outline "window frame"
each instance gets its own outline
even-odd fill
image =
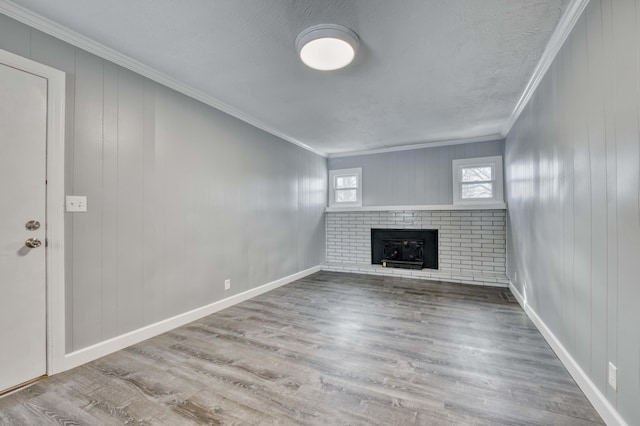
[[[341,169],[329,170],[329,207],[362,207],[362,168],[351,168],[349,169]],[[336,202],[336,191],[340,189],[335,186],[337,176],[338,177],[342,177],[345,176],[356,176],[357,181],[356,192],[356,202]]]
[[[502,156],[492,156],[490,157],[482,157],[459,159],[452,160],[453,188],[453,204],[475,204],[504,203],[503,184],[503,160]],[[462,187],[466,184],[472,184],[485,183],[490,182],[493,184],[493,197],[489,198],[462,198]],[[462,180],[462,170],[477,167],[492,167],[492,181],[464,182]]]

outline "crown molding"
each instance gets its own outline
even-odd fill
[[[544,51],[523,93],[519,99],[502,133],[504,139],[507,136],[522,112],[529,102],[562,47],[588,4],[590,0],[572,0],[564,14],[561,18]]]
[[[277,137],[323,157],[327,157],[326,153],[314,149],[300,141],[289,136],[261,121],[199,90],[194,88],[127,56],[31,11],[8,0],[0,0],[0,12],[16,20],[40,31],[132,71],[174,90],[208,105]]]
[[[488,135],[456,139],[442,140],[434,140],[430,142],[429,141],[416,144],[412,144],[376,149],[356,151],[352,151],[340,153],[329,153],[327,157],[331,158],[350,157],[354,156],[376,154],[420,149],[455,145],[500,140],[505,138],[500,134],[497,133]]]

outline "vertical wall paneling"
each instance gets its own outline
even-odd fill
[[[164,114],[164,132],[158,135],[164,142],[166,147],[165,182],[164,225],[166,258],[166,294],[167,306],[172,315],[190,309],[188,302],[188,296],[183,289],[171,283],[183,282],[192,278],[187,272],[189,268],[190,235],[188,229],[189,217],[192,208],[190,199],[194,192],[193,182],[189,181],[191,174],[184,173],[189,169],[185,156],[192,150],[193,137],[191,130],[190,114],[185,111],[185,100],[172,91],[165,91],[165,96],[162,97]],[[180,123],[184,128],[184,132],[180,132],[175,123]],[[180,141],[177,145],[171,141]]]
[[[67,353],[73,352],[321,264],[325,259],[324,211],[327,198],[327,160],[122,68],[0,15],[0,47],[67,72],[66,193],[88,196],[88,213],[66,214],[66,263]],[[224,291],[224,278],[232,279],[232,289]]]
[[[618,234],[618,373],[618,405],[620,412],[630,420],[630,424],[640,424],[640,358],[640,336],[638,332],[640,317],[638,306],[640,299],[640,288],[638,284],[640,275],[639,255],[640,249],[640,207],[638,201],[638,174],[640,170],[638,104],[640,100],[639,86],[640,82],[640,70],[638,64],[638,31],[637,10],[640,5],[640,0],[616,0],[613,4],[613,21],[615,81],[615,103],[617,166],[617,213],[620,230]]]
[[[118,253],[117,284],[116,289],[118,296],[117,314],[119,330],[132,330],[144,326],[143,250],[143,138],[143,79],[128,70],[118,69],[118,180],[117,227],[117,247]]]
[[[604,104],[606,159],[606,195],[607,217],[606,227],[607,239],[607,278],[606,283],[607,299],[607,331],[606,335],[607,343],[607,360],[618,366],[617,348],[618,332],[618,261],[617,257],[618,247],[617,243],[618,235],[617,202],[617,159],[616,136],[616,123],[614,103],[615,99],[615,82],[612,77],[615,69],[613,58],[614,52],[613,23],[613,16],[612,12],[613,0],[603,0],[594,13],[601,14],[604,64],[605,68],[603,80],[604,94]],[[617,407],[617,392],[605,383],[606,394],[609,401]]]
[[[301,238],[300,246],[305,248],[301,252],[298,269],[304,269],[307,262],[308,248],[307,243],[308,237],[302,234],[298,233]],[[308,201],[309,196],[308,191],[308,179],[302,179],[299,188],[299,198],[300,206],[305,205]],[[309,216],[305,210],[299,208],[298,210],[301,221],[299,226],[299,230],[304,229],[309,225]],[[304,168],[309,167],[309,159],[305,152],[301,152],[300,165]]]
[[[155,268],[154,287],[155,292],[151,306],[155,316],[160,317],[168,313],[167,299],[168,289],[167,273],[168,263],[167,250],[166,213],[167,209],[166,188],[166,142],[165,138],[166,132],[165,127],[166,121],[165,98],[165,90],[160,86],[156,84],[154,96],[155,104],[154,111],[155,115],[154,132],[154,180],[152,189],[153,193],[153,212],[155,228],[154,243]]]
[[[76,82],[74,149],[74,179],[73,190],[75,195],[87,196],[88,211],[84,213],[75,214],[73,220],[73,290],[74,294],[73,315],[74,322],[85,326],[73,328],[73,344],[80,347],[88,345],[101,338],[102,320],[102,186],[103,116],[103,61],[95,56],[84,52],[76,52]]]
[[[395,199],[393,204],[397,205],[401,204],[401,200],[405,200],[409,199],[409,184],[415,180],[415,174],[412,165],[412,156],[407,157],[398,155],[393,157],[394,161],[393,168],[397,170],[401,168],[405,168],[405,173],[398,173],[393,181],[395,185],[393,192]],[[403,154],[410,154],[407,152],[403,152]]]
[[[436,205],[453,204],[452,187],[452,159],[503,155],[503,140],[492,141],[394,152],[346,157],[329,158],[329,169],[362,168],[363,192],[363,206],[396,205]]]
[[[573,275],[575,268],[575,252],[574,248],[575,240],[575,193],[575,185],[574,156],[576,139],[572,132],[576,128],[575,107],[571,102],[575,89],[571,56],[567,55],[560,58],[562,68],[559,77],[559,88],[566,91],[567,96],[560,96],[559,112],[560,118],[564,124],[563,131],[559,134],[560,140],[563,144],[563,181],[564,197],[563,222],[564,237],[563,246],[564,259],[563,264],[564,275],[560,284],[564,289],[563,310],[565,314],[564,319],[559,325],[564,331],[565,341],[570,351],[575,351],[575,279]],[[536,185],[533,177],[529,173],[528,177],[531,181],[531,185]],[[571,44],[571,36],[564,45],[570,48]],[[535,124],[529,130],[535,132]],[[527,167],[533,167],[535,160],[531,164]]]
[[[142,226],[143,273],[144,313],[143,317],[145,323],[152,323],[162,319],[162,297],[157,285],[157,272],[158,245],[156,239],[158,232],[156,217],[157,212],[155,186],[156,182],[155,133],[155,100],[156,84],[146,79],[143,84],[143,138],[142,161],[143,178],[142,213]]]
[[[118,294],[116,286],[118,279],[118,160],[118,140],[119,66],[105,62],[103,70],[103,88],[104,92],[103,103],[104,117],[103,121],[102,186],[102,288],[101,296],[103,314],[102,329],[102,334],[105,339],[117,336],[119,328],[117,323],[118,305]]]
[[[591,254],[591,170],[588,128],[588,122],[586,114],[586,94],[588,90],[588,72],[580,72],[576,70],[587,70],[586,33],[586,22],[583,17],[575,26],[570,41],[573,83],[574,88],[571,98],[575,103],[572,118],[572,138],[574,142],[574,153],[573,157],[574,169],[580,176],[574,180],[574,258],[572,275],[574,282],[574,299],[573,304],[575,308],[574,327],[576,359],[589,370],[591,353],[591,267],[592,261]]]
[[[297,192],[296,199],[298,200],[298,204],[296,222],[296,231],[300,230],[304,226],[305,218],[303,212],[301,212],[299,208],[304,202],[304,182],[299,180],[297,187]],[[295,159],[295,167],[298,171],[304,167],[304,152],[297,152]],[[297,269],[303,269],[304,261],[304,252],[300,251],[297,254]],[[298,232],[296,232],[297,246],[300,247],[304,245],[305,237]]]
[[[567,350],[594,385],[618,411],[628,424],[640,424],[640,338],[638,334],[640,289],[638,285],[640,244],[640,0],[592,0],[589,4],[523,113],[507,137],[505,144],[505,175],[508,210],[509,239],[508,272],[513,285],[526,297],[527,302]],[[609,361],[617,366],[617,392],[608,383],[607,372]]]
[[[587,97],[585,104],[587,108],[587,124],[590,154],[591,205],[587,207],[591,214],[591,262],[589,271],[591,282],[591,296],[589,302],[591,309],[591,348],[587,351],[591,354],[590,375],[599,388],[606,389],[607,377],[607,346],[606,342],[607,328],[607,305],[601,302],[607,298],[607,271],[608,267],[607,256],[607,205],[606,200],[607,162],[601,160],[607,157],[606,148],[605,105],[604,85],[600,83],[604,80],[605,62],[603,55],[603,35],[600,9],[591,7],[586,10],[586,32],[588,79],[587,85],[584,89]]]

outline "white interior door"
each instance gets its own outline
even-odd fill
[[[0,63],[0,393],[46,374],[46,284],[45,245],[47,97],[47,80],[43,78]],[[37,229],[27,224],[31,221],[37,221],[41,226]]]

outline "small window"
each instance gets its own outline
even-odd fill
[[[453,197],[454,203],[475,202],[473,203],[490,202],[503,202],[502,161],[501,155],[494,157],[490,157],[463,159],[453,160]]]
[[[329,204],[331,206],[357,207],[362,205],[362,186],[361,182],[362,168],[355,168],[353,169],[331,170],[329,172],[330,197]]]

